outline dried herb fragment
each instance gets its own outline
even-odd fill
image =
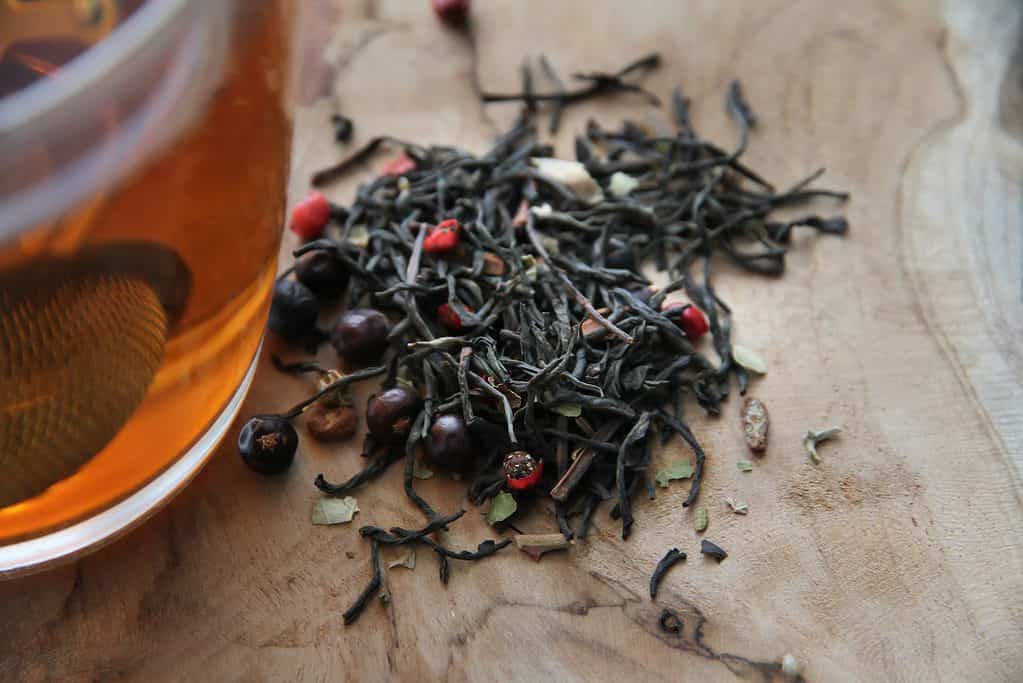
[[[727,557],[727,553],[720,547],[709,540],[703,539],[701,542],[701,553],[715,559],[719,562]]]
[[[803,440],[804,447],[813,462],[817,464],[821,461],[816,447],[818,443],[836,437],[842,430],[838,427],[833,427],[818,431],[812,429],[808,430]]]
[[[334,442],[349,439],[358,431],[358,414],[352,407],[344,405],[332,408],[325,405],[320,405],[313,409],[306,425],[311,436],[322,442]]]
[[[368,247],[370,243],[370,234],[365,225],[354,225],[348,232],[345,239],[345,243],[360,249],[364,249]]]
[[[739,471],[744,472],[751,472],[753,469],[753,462],[746,460],[740,460],[736,463]]]
[[[582,416],[582,405],[571,403],[565,403],[553,407],[554,412],[564,416],[572,418]]]
[[[640,185],[640,181],[633,177],[623,172],[616,172],[611,175],[609,186],[609,190],[611,194],[617,197],[624,197],[628,195]]]
[[[784,676],[790,679],[795,679],[801,674],[802,668],[801,662],[796,657],[791,654],[787,654],[783,656],[781,663],[781,670]]]
[[[414,569],[416,565],[416,554],[414,548],[409,548],[402,556],[388,563],[387,567],[390,569],[401,567],[410,569]]]
[[[739,502],[729,497],[725,501],[728,506],[734,513],[742,515],[748,514],[749,508],[746,503]]]
[[[666,468],[659,471],[655,477],[655,480],[660,487],[664,488],[668,487],[670,481],[676,480],[687,479],[693,476],[694,470],[692,463],[688,460],[684,461],[676,461],[672,463]]]
[[[694,519],[694,527],[697,532],[702,532],[706,530],[709,522],[709,515],[705,507],[700,507],[695,510]]]
[[[763,452],[767,446],[769,423],[769,417],[766,407],[763,402],[756,398],[746,397],[743,402],[740,415],[744,437],[749,448],[755,452]]]
[[[312,523],[319,525],[331,525],[351,522],[355,513],[359,512],[357,500],[352,497],[335,498],[329,497],[322,497],[315,502],[312,511]]]
[[[486,520],[488,524],[493,525],[506,520],[512,516],[516,511],[518,506],[514,497],[509,492],[501,492],[494,497],[486,516]]]
[[[483,267],[482,271],[484,275],[503,276],[507,271],[507,266],[504,260],[498,254],[491,252],[486,252],[483,256]]]
[[[590,205],[597,204],[604,200],[604,195],[600,187],[586,169],[584,165],[578,162],[553,158],[532,158],[531,162],[539,176],[561,184],[574,193],[579,200]]]
[[[650,578],[649,587],[649,591],[651,599],[655,599],[660,582],[666,572],[677,563],[686,559],[686,554],[680,551],[676,548],[671,548],[658,563],[653,572]]]
[[[417,479],[424,480],[432,478],[434,476],[434,472],[417,460],[413,467],[413,476]]]
[[[761,375],[767,373],[767,368],[765,363],[757,354],[745,347],[738,344],[732,344],[732,357],[735,362],[747,370]]]
[[[532,557],[535,561],[539,561],[544,553],[568,548],[570,544],[568,540],[563,534],[558,533],[556,534],[521,534],[514,536],[514,543],[519,549]]]

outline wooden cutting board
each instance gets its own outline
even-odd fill
[[[242,467],[233,445],[238,426],[208,468],[172,505],[127,537],[66,569],[0,584],[0,680],[182,679],[193,680],[771,680],[786,652],[804,662],[806,680],[1019,680],[1023,672],[1023,531],[1019,474],[1023,459],[1023,198],[1022,7],[1014,0],[856,3],[584,0],[476,2],[473,41],[436,23],[425,0],[318,1],[306,3],[291,199],[305,194],[309,173],[343,153],[331,139],[329,115],[338,109],[355,119],[358,143],[378,133],[481,150],[516,115],[515,105],[480,106],[474,89],[516,90],[520,59],[545,53],[560,70],[614,68],[656,48],[666,61],[647,84],[663,96],[680,84],[693,99],[695,123],[708,137],[729,141],[736,134],[722,107],[727,84],[738,77],[762,122],[751,142],[748,162],[782,184],[825,164],[829,186],[851,191],[849,237],[801,236],[779,281],[735,273],[720,277],[719,289],[736,310],[737,341],[761,351],[771,372],[754,386],[773,418],[770,450],[748,475],[734,465],[744,455],[734,398],[722,419],[694,423],[710,454],[703,499],[712,519],[706,535],[731,552],[721,565],[703,560],[679,489],[636,504],[637,527],[627,543],[602,511],[590,540],[536,563],[517,551],[470,566],[454,566],[449,588],[441,589],[432,557],[389,573],[390,604],[373,604],[354,627],[343,627],[340,614],[369,578],[368,547],[351,527],[312,527],[315,474],[342,479],[362,466],[354,446],[334,451],[303,445],[296,467],[281,481],[256,477]],[[418,525],[394,471],[359,493],[359,523]],[[626,116],[645,122],[653,111],[633,97],[616,97],[567,112],[557,149],[570,155],[571,134],[593,116],[610,125]],[[303,380],[279,376],[264,362],[243,413],[281,410],[309,392]],[[691,555],[664,580],[656,606],[645,596],[650,570],[672,545]],[[799,443],[806,428],[842,424],[843,437],[822,447],[823,463],[811,465]],[[420,488],[443,511],[465,506],[460,485],[434,478]],[[484,521],[472,511],[448,536],[452,544],[469,545],[488,534]],[[680,611],[686,622],[682,638],[665,636],[656,627],[662,604]],[[377,160],[358,177],[328,188],[331,198],[347,204],[356,183],[380,166]],[[749,503],[749,516],[731,515],[723,501],[729,495]],[[552,530],[545,516],[537,516],[530,531]]]

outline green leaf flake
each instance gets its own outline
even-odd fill
[[[355,247],[364,249],[369,246],[370,238],[370,234],[365,225],[354,225],[349,231],[345,241]]]
[[[492,501],[486,516],[488,524],[493,525],[509,518],[517,511],[517,503],[514,497],[508,492],[500,492]]]
[[[655,480],[659,486],[663,488],[668,487],[670,481],[690,478],[693,474],[694,470],[691,461],[676,461],[672,463],[666,468],[659,471],[655,477]]]
[[[697,532],[702,532],[708,527],[709,517],[707,510],[703,507],[696,508],[694,519],[694,527]]]
[[[580,417],[582,413],[582,405],[571,403],[559,404],[553,408],[553,411],[568,418]]]
[[[746,460],[738,460],[737,463],[737,467],[740,471],[745,472],[749,472],[753,470],[753,462]]]
[[[355,513],[359,511],[357,500],[352,497],[335,498],[323,497],[316,501],[312,510],[312,523],[320,525],[331,525],[351,522]]]
[[[732,351],[732,356],[735,362],[747,370],[759,374],[767,374],[767,369],[766,364],[759,356],[749,349],[738,344],[733,344]]]
[[[424,480],[434,477],[434,472],[417,460],[414,462],[413,469],[413,478]]]
[[[831,439],[838,435],[842,430],[838,427],[833,427],[819,431],[813,430],[808,430],[803,440],[804,447],[813,462],[817,464],[821,461],[816,448],[819,442]]]

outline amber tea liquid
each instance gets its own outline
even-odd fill
[[[0,546],[70,525],[127,497],[165,470],[204,435],[242,385],[262,339],[283,220],[291,125],[285,105],[291,24],[286,2],[266,2],[244,8],[224,77],[199,122],[127,180],[46,225],[30,229],[0,246]],[[110,130],[119,125],[116,106],[111,106]]]

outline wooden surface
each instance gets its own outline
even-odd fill
[[[340,155],[327,132],[327,115],[338,108],[355,119],[360,141],[378,132],[480,150],[515,114],[514,106],[479,106],[473,81],[492,89],[517,88],[517,66],[524,54],[546,53],[560,69],[614,67],[656,48],[666,64],[648,83],[662,96],[681,83],[693,99],[696,125],[709,136],[727,141],[735,136],[721,105],[729,79],[740,77],[760,120],[748,161],[781,183],[825,163],[830,186],[852,191],[849,238],[801,236],[781,281],[730,274],[718,286],[736,310],[738,342],[762,350],[771,373],[755,387],[773,415],[771,447],[752,474],[739,474],[734,461],[744,455],[734,398],[724,419],[694,424],[711,455],[702,501],[712,512],[707,536],[731,551],[722,565],[704,562],[679,488],[636,506],[637,530],[624,544],[603,511],[590,541],[536,563],[517,551],[471,566],[454,566],[449,589],[439,589],[433,557],[389,573],[390,605],[372,605],[357,625],[344,628],[339,614],[368,579],[368,547],[350,527],[312,527],[309,518],[317,472],[339,479],[362,466],[352,447],[340,453],[304,447],[289,476],[271,481],[244,470],[230,439],[186,493],[130,536],[69,567],[0,585],[0,680],[186,679],[191,680],[768,680],[785,652],[805,662],[807,680],[1019,680],[1023,674],[1023,531],[1019,474],[1023,461],[1023,198],[1023,107],[1020,4],[1013,0],[857,3],[640,1],[476,2],[475,45],[436,24],[424,0],[352,3],[319,0],[306,34],[291,195],[304,193],[308,172]],[[358,523],[417,525],[396,471],[360,493]],[[282,378],[263,366],[243,413],[282,409],[309,391],[301,380]],[[619,98],[567,114],[558,150],[570,154],[569,135],[593,115],[610,125],[626,115],[644,121],[648,110],[635,99]],[[671,545],[691,554],[663,583],[657,606],[644,595],[651,568]],[[824,445],[822,464],[813,467],[800,448],[802,432],[834,423],[845,426],[841,440]],[[443,510],[464,506],[460,485],[433,479],[420,488]],[[656,628],[661,604],[685,614],[684,638],[667,637]],[[472,512],[450,534],[451,543],[472,544],[488,531]],[[731,495],[750,503],[746,518],[728,514],[722,500]],[[354,183],[329,188],[332,197],[347,203]],[[545,514],[525,524],[533,532],[553,529]],[[324,43],[331,67],[318,60]]]

